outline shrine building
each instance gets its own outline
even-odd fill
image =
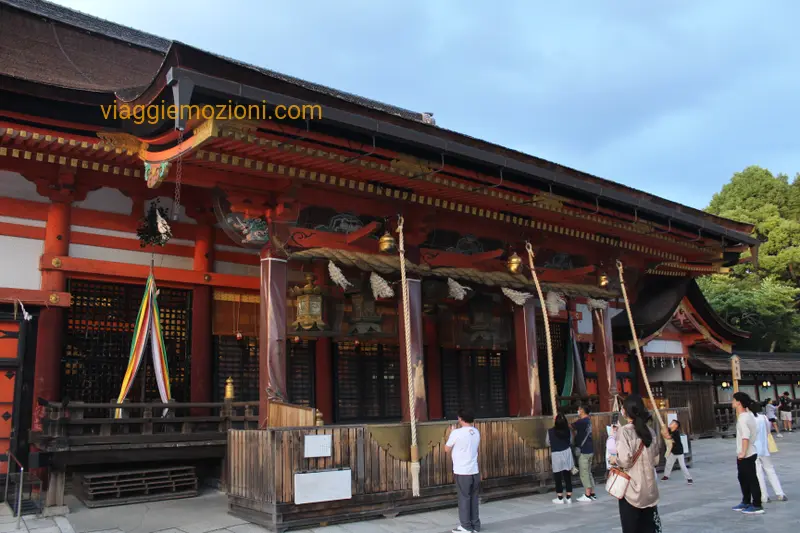
[[[653,363],[651,381],[691,381],[690,349],[704,343],[728,352],[746,333],[731,328],[711,311],[694,281],[698,276],[725,272],[747,252],[756,261],[758,245],[751,225],[730,221],[564,166],[449,130],[429,113],[410,111],[250,65],[38,0],[0,0],[0,361],[3,365],[0,445],[26,463],[33,448],[37,467],[60,471],[86,464],[119,464],[131,459],[128,437],[144,451],[134,460],[157,461],[224,453],[225,437],[211,437],[223,418],[230,427],[266,427],[272,403],[312,409],[326,426],[407,422],[453,420],[459,408],[472,408],[481,420],[539,416],[552,413],[544,314],[548,316],[557,401],[564,410],[588,402],[599,412],[610,412],[615,396],[642,390],[617,266],[621,262],[638,340]],[[129,415],[141,426],[122,432],[113,414],[132,355],[146,283],[152,273],[172,412],[187,417],[175,433],[153,431],[153,410]],[[156,356],[148,344],[125,399],[132,404],[158,403],[165,395]],[[177,113],[228,107],[262,111],[258,118]],[[399,255],[401,236],[405,253],[409,307],[404,313]],[[531,243],[544,301],[539,302],[525,243]],[[166,443],[193,433],[193,445],[177,451]],[[140,121],[121,110],[155,110]],[[65,415],[70,432],[46,423]]]

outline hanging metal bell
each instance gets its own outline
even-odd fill
[[[379,242],[379,251],[382,253],[391,253],[395,252],[396,248],[396,242],[394,237],[387,231],[380,237]]]
[[[506,265],[509,272],[513,274],[519,274],[522,270],[522,259],[514,252],[508,259]]]
[[[601,288],[606,288],[609,284],[609,279],[606,273],[601,273],[598,278],[598,286]]]

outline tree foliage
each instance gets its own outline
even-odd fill
[[[738,265],[731,276],[712,276],[698,281],[710,304],[730,323],[753,334],[749,342],[738,345],[740,349],[791,351],[800,351],[800,313],[797,306],[800,301],[800,173],[790,182],[788,176],[782,174],[776,175],[758,166],[751,166],[733,176],[720,192],[714,195],[706,211],[727,218],[755,225],[756,234],[763,242],[759,251],[759,266],[757,270],[751,265]]]
[[[781,174],[775,176],[767,170],[756,166],[751,166],[740,172],[735,174],[729,183],[725,185],[719,193],[715,194],[706,210],[710,213],[734,220],[755,224],[757,236],[766,241],[761,245],[759,252],[759,266],[763,275],[771,275],[797,283],[800,276],[800,173],[796,176],[790,185],[788,176]]]
[[[760,351],[794,351],[800,349],[800,315],[794,306],[795,301],[800,295],[800,290],[784,282],[771,277],[760,279],[755,273],[744,277],[717,275],[698,279],[698,283],[706,297],[717,312],[731,325],[751,333],[751,338],[744,342],[737,344],[737,349]]]

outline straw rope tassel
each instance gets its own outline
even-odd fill
[[[622,262],[617,260],[616,264],[619,272],[620,283],[629,323],[639,366],[647,392],[652,404],[662,429],[666,427],[661,413],[657,405],[653,396],[644,361],[640,348],[631,311],[624,280],[624,268]]]
[[[406,271],[403,227],[404,221],[403,217],[399,215],[397,229],[401,279],[404,325],[407,378],[410,417],[411,437],[411,445],[410,449],[411,461],[412,495],[416,497],[420,497],[420,466],[418,454],[416,418],[416,399],[414,387],[411,351],[413,347],[411,342],[410,319],[410,310],[408,286]]]
[[[552,412],[554,414],[558,413],[557,406],[556,385],[554,373],[554,365],[551,338],[549,319],[546,304],[540,284],[534,266],[534,254],[532,246],[529,242],[526,242],[526,249],[528,253],[529,263],[533,281],[536,288],[542,310],[548,361],[548,366],[550,397]]]

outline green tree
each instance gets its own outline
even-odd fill
[[[797,285],[800,280],[800,173],[790,185],[788,176],[781,174],[775,176],[769,171],[757,166],[751,166],[733,176],[730,182],[724,186],[720,192],[714,195],[706,211],[730,219],[755,224],[757,236],[766,241],[761,246],[759,252],[760,274],[775,276],[780,279],[790,280]],[[744,269],[737,269],[739,275]]]
[[[755,273],[741,278],[724,275],[715,275],[701,278],[697,281],[712,307],[729,323],[752,334],[750,339],[737,345],[737,349],[761,351],[795,351],[800,349],[800,315],[794,305],[800,294],[800,290],[789,283],[770,277],[761,280]]]

